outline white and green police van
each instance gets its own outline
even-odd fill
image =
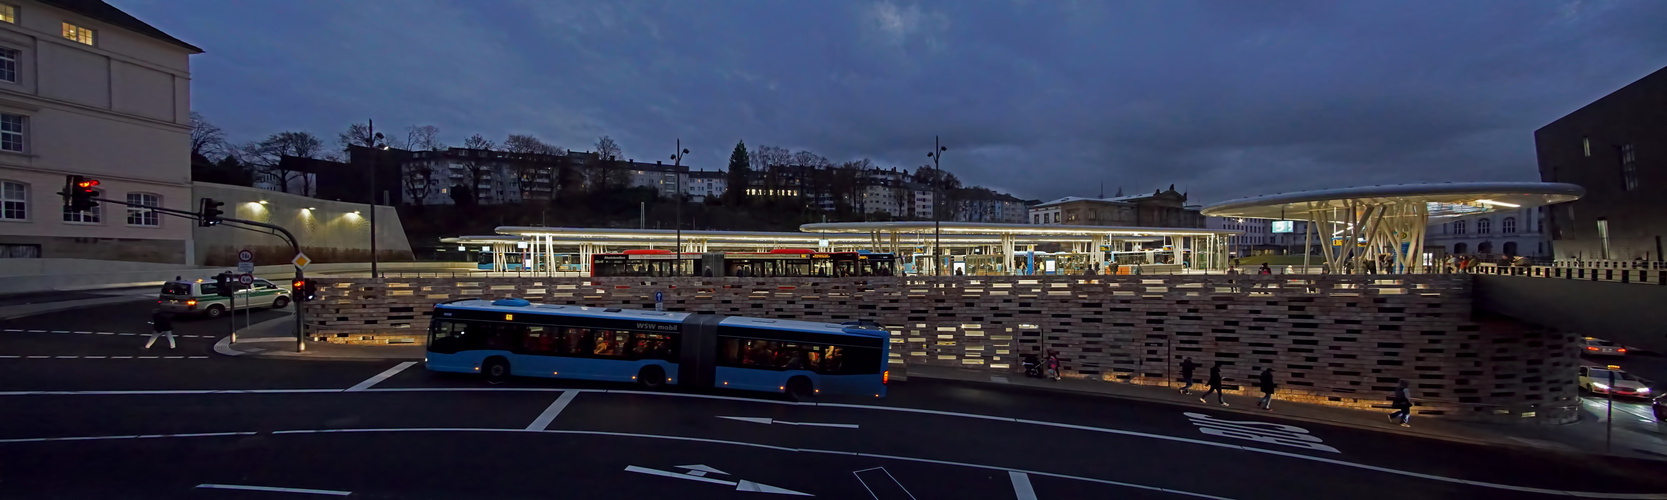
[[[236,292],[234,297],[220,297],[217,284],[212,280],[197,279],[193,281],[177,280],[163,283],[159,299],[160,310],[178,314],[200,314],[213,319],[233,310],[268,307],[277,309],[286,307],[292,302],[291,291],[263,279],[255,279],[252,285]]]

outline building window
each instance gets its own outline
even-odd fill
[[[1477,222],[1476,226],[1477,234],[1489,234],[1491,231],[1491,220],[1484,218],[1476,221]]]
[[[66,204],[63,208],[63,222],[96,224],[100,222],[100,208],[96,206],[86,211],[72,211]],[[94,197],[102,197],[102,192],[94,191]]]
[[[1583,152],[1583,156],[1587,157],[1591,157],[1591,151],[1589,138],[1583,137],[1582,142]]]
[[[27,220],[28,186],[22,183],[13,181],[0,181],[0,220]]]
[[[25,133],[26,117],[22,115],[0,113],[0,150],[21,153],[25,151]]]
[[[66,22],[62,23],[62,33],[64,38],[87,45],[94,45],[94,31],[90,29],[82,27]]]
[[[1513,217],[1507,217],[1502,220],[1501,227],[1501,233],[1511,234],[1516,233],[1516,219]]]
[[[1601,242],[1601,259],[1606,260],[1610,259],[1609,228],[1608,221],[1604,218],[1598,218],[1597,223],[1598,232]]]
[[[12,83],[17,83],[18,79],[17,71],[20,52],[18,50],[6,48],[0,48],[0,81]]]
[[[137,226],[159,226],[159,216],[155,211],[130,205],[127,209],[127,224]],[[160,206],[160,195],[145,193],[128,193],[127,198],[127,204],[148,207],[155,207]]]
[[[1503,254],[1507,256],[1516,256],[1518,249],[1516,242],[1505,242],[1503,246]]]
[[[1623,144],[1619,149],[1624,191],[1631,191],[1637,189],[1638,185],[1634,148],[1631,144]]]
[[[0,22],[16,24],[17,8],[16,6],[8,4],[0,4]]]
[[[1466,253],[1468,249],[1466,243],[1456,243],[1453,250],[1453,254],[1458,255],[1462,255]]]
[[[1466,221],[1461,220],[1453,222],[1453,234],[1461,235],[1466,233]]]

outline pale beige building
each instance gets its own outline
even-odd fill
[[[179,263],[193,263],[191,239],[193,221],[106,202],[92,212],[66,213],[58,193],[63,189],[66,175],[78,174],[97,179],[103,198],[194,211],[190,180],[190,56],[203,52],[99,0],[0,0],[0,258],[80,258]]]

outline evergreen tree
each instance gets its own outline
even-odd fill
[[[723,196],[726,205],[735,206],[744,206],[748,200],[746,192],[748,187],[748,180],[752,171],[748,152],[743,141],[738,141],[728,165],[726,190]]]

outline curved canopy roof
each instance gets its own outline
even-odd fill
[[[1343,208],[1350,202],[1373,204],[1411,201],[1428,203],[1430,217],[1455,216],[1523,206],[1535,206],[1574,201],[1585,194],[1585,189],[1575,184],[1534,182],[1475,182],[1384,185],[1316,190],[1249,197],[1221,202],[1205,207],[1201,212],[1207,216],[1240,217],[1271,219],[1306,219],[1308,211],[1318,208]]]
[[[959,222],[941,222],[941,234],[970,234],[993,235],[1006,234],[1044,236],[1078,236],[1101,235],[1124,236],[1196,236],[1238,234],[1243,231],[1200,228],[1177,228],[1120,226],[1052,225],[1004,223]],[[934,231],[935,223],[931,221],[893,221],[889,222],[848,222],[803,224],[799,230],[809,233],[853,233],[888,232],[910,233]]]

